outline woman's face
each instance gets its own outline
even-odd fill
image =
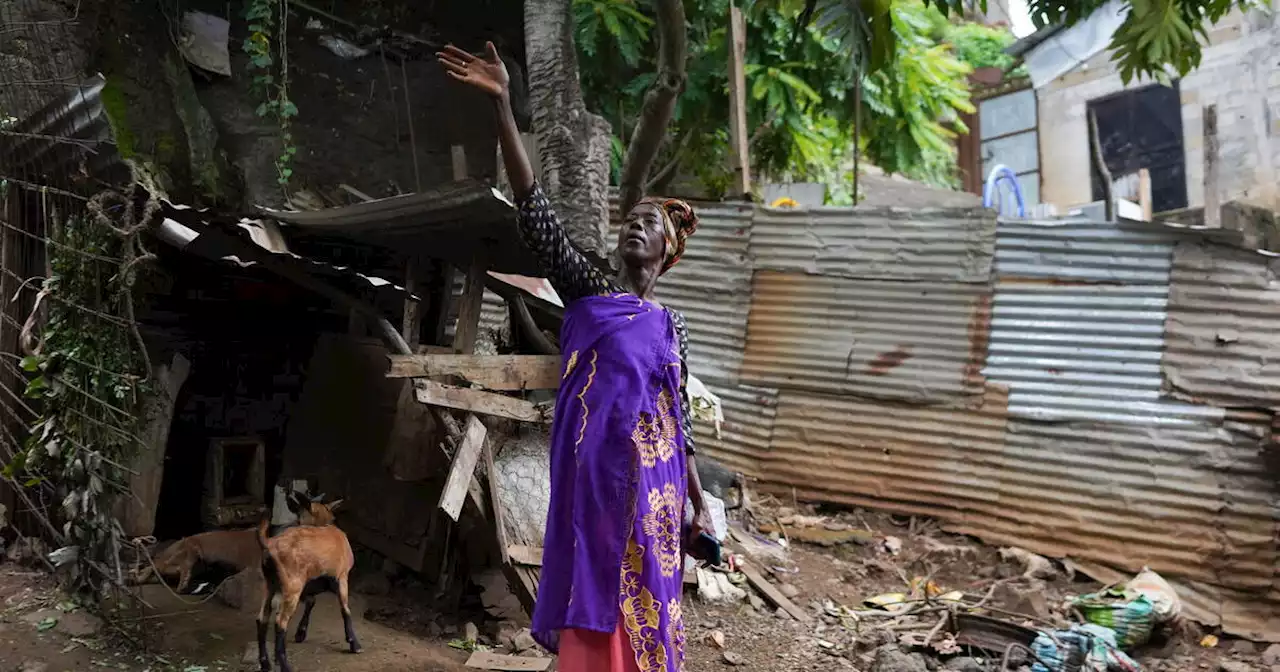
[[[633,267],[643,267],[661,264],[665,250],[665,240],[662,216],[657,206],[649,203],[641,203],[632,208],[625,219],[620,231],[617,243],[620,256],[624,263]]]

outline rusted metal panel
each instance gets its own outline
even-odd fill
[[[1167,389],[1175,396],[1192,402],[1229,407],[1280,407],[1280,330],[1280,285],[1276,281],[1280,258],[1274,255],[1187,241],[1175,247],[1163,364],[1163,373]]]
[[[1004,393],[993,385],[973,408],[954,406],[923,406],[896,402],[809,394],[786,389],[780,391],[772,444],[763,468],[767,489],[794,491],[799,498],[873,507],[960,521],[992,515],[1001,503],[995,486],[1000,480],[1006,419]]]
[[[896,208],[762,208],[758,208],[751,232],[751,256],[755,268],[867,279],[933,279],[986,283],[990,274],[996,234],[995,216],[991,211],[979,208],[936,208],[918,209]]]
[[[755,276],[741,381],[756,385],[940,404],[964,395],[980,395],[990,306],[988,284],[929,281],[911,282],[851,279],[760,270]]]
[[[708,389],[720,398],[725,419],[718,438],[714,425],[700,421],[693,422],[696,449],[700,455],[706,455],[737,471],[749,476],[758,477],[762,475],[762,463],[769,455],[779,394],[777,390],[702,379]]]

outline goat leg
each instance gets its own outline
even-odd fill
[[[312,611],[315,605],[316,596],[309,596],[304,599],[304,609],[295,634],[295,643],[304,643],[307,637]]]
[[[347,576],[343,575],[337,579],[338,587],[338,595],[340,602],[346,640],[349,645],[351,653],[360,653],[362,648],[356,635],[353,625],[353,621],[349,605],[349,597]]]
[[[263,672],[271,672],[271,664],[266,642],[266,636],[268,628],[268,623],[264,618],[260,617],[257,621],[257,631],[260,671]]]
[[[292,672],[287,656],[286,647],[287,621],[284,628],[277,622],[274,629],[275,639],[275,651],[276,663],[280,672]]]

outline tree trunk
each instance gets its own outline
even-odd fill
[[[611,246],[606,239],[609,216],[608,181],[611,130],[608,122],[586,110],[580,87],[571,14],[571,0],[525,0],[525,27],[529,98],[533,130],[537,137],[542,168],[541,183],[553,203],[570,238],[583,251],[600,261]]]
[[[665,137],[668,125],[674,113],[676,100],[686,85],[687,35],[683,0],[657,0],[656,5],[659,42],[656,79],[645,96],[637,128],[632,137],[623,164],[620,186],[622,211],[627,212],[643,195],[643,190],[651,167]]]

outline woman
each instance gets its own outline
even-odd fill
[[[551,495],[544,553],[545,562],[533,619],[533,637],[558,656],[561,672],[620,672],[624,670],[679,672],[685,655],[680,603],[683,571],[682,528],[687,491],[694,510],[690,539],[709,526],[694,460],[688,403],[685,393],[687,332],[683,315],[661,306],[654,298],[655,281],[678,261],[698,219],[683,201],[644,199],[628,213],[617,242],[623,270],[610,280],[572,246],[533,175],[516,126],[508,96],[508,75],[491,42],[483,59],[451,46],[437,56],[451,76],[489,95],[494,100],[504,161],[519,208],[519,230],[566,306],[560,341],[564,363],[551,437]]]

